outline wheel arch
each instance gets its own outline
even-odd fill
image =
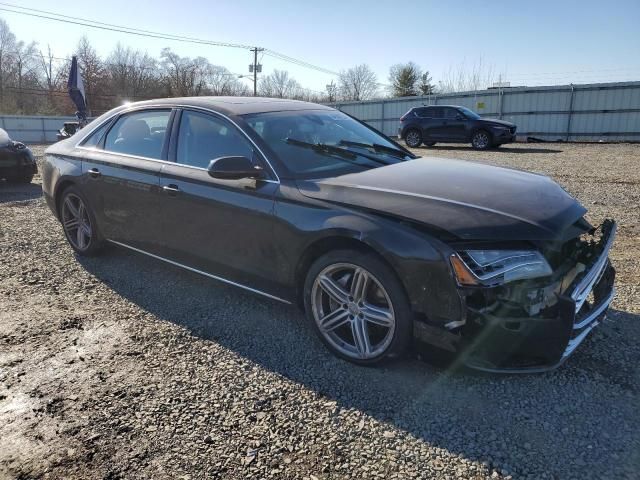
[[[304,284],[306,276],[312,264],[323,255],[329,252],[337,250],[354,250],[365,253],[371,254],[388,266],[398,278],[397,270],[391,261],[376,248],[364,240],[356,237],[345,234],[333,234],[316,240],[309,244],[305,249],[297,262],[294,274],[295,278],[296,292],[296,301],[298,305],[303,306],[304,302],[303,296]],[[404,283],[400,280],[400,285],[404,287]]]
[[[69,178],[64,178],[59,181],[54,190],[53,198],[56,209],[56,212],[55,212],[59,219],[61,218],[60,211],[60,202],[62,197],[62,193],[68,188],[76,184],[77,183]]]

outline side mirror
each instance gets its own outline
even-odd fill
[[[209,175],[214,178],[231,180],[231,179],[254,178],[264,178],[264,172],[262,168],[253,164],[247,157],[241,156],[226,156],[211,160],[208,169]]]

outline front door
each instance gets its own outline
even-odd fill
[[[443,107],[443,119],[440,134],[442,139],[448,141],[466,141],[466,132],[468,120],[466,118],[458,109],[450,107]]]
[[[184,265],[212,274],[243,285],[269,291],[269,286],[263,279],[270,278],[274,268],[268,260],[274,257],[271,227],[274,204],[274,194],[278,187],[278,181],[249,179],[223,180],[210,177],[207,170],[210,161],[223,156],[246,156],[270,172],[250,141],[232,124],[225,119],[213,114],[184,110],[181,115],[175,146],[172,150],[173,163],[164,164],[161,171],[162,209],[164,229],[162,237],[164,256]]]

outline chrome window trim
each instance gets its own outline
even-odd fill
[[[157,159],[122,153],[114,152],[106,150],[92,148],[79,146],[75,148],[79,149],[94,152],[98,152],[102,154],[106,154],[114,156],[132,158],[132,159],[150,161],[173,166],[177,166],[201,171],[207,172],[207,169],[199,167],[181,164],[174,162],[166,160]],[[279,184],[280,182],[275,180],[269,179],[260,179],[259,181],[263,182]]]
[[[85,135],[75,144],[75,148],[90,151],[97,151],[110,154],[126,156],[132,158],[155,161],[166,163],[173,165],[180,165],[189,168],[194,168],[205,171],[207,170],[200,167],[193,167],[163,160],[127,154],[123,154],[102,149],[84,147],[80,144],[97,129],[117,116],[135,112],[141,110],[164,109],[185,109],[198,110],[216,115],[224,119],[234,125],[249,141],[258,151],[264,159],[276,180],[264,179],[262,181],[281,184],[280,179],[276,171],[268,157],[263,151],[237,123],[225,114],[205,107],[180,104],[176,105],[156,105],[133,106],[130,108],[121,110],[115,113],[106,119]]]
[[[281,298],[251,287],[231,281],[223,277],[218,276],[180,263],[145,251],[117,241],[106,239],[109,242],[131,250],[151,257],[202,275],[243,289],[289,305],[291,304],[291,302]]]

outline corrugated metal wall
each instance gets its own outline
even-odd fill
[[[0,128],[6,130],[12,140],[20,141],[28,143],[47,143],[56,141],[56,133],[63,126],[64,122],[71,121],[77,121],[77,117],[38,116],[14,116],[0,115]]]
[[[518,125],[518,135],[536,137],[548,140],[583,141],[640,141],[640,82],[615,83],[538,87],[522,87],[419,97],[413,97],[365,102],[350,102],[336,103],[336,107],[368,123],[388,135],[396,135],[400,117],[412,107],[433,104],[443,105],[448,104],[465,106],[485,117],[499,118],[513,122]]]

